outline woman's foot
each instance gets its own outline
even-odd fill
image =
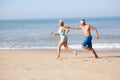
[[[73,51],[73,52],[75,55],[76,57],[77,55],[77,51]]]

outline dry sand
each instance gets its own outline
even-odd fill
[[[73,54],[70,53],[66,51],[62,51],[60,59],[56,59],[56,50],[0,50],[0,80],[120,80],[120,51],[106,51],[100,52],[99,50],[98,55],[102,58],[100,59],[96,59],[91,55],[84,51],[78,51],[78,55],[77,57]]]

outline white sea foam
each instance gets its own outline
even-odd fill
[[[93,48],[98,49],[120,49],[120,43],[94,43],[93,46]],[[81,45],[70,45],[71,48],[76,49],[81,49]]]
[[[30,45],[26,46],[28,45],[23,46],[17,45],[6,45],[8,46],[0,47],[0,49],[57,49],[57,46],[28,46]],[[119,51],[120,47],[120,43],[93,43],[93,48],[101,50],[99,49],[118,49]],[[82,46],[78,44],[75,44],[71,45],[67,45],[71,48],[76,49],[83,49],[80,47]],[[61,48],[64,49],[64,47]]]

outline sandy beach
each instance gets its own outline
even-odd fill
[[[102,58],[100,59],[95,59],[94,56],[89,54],[85,51],[78,51],[78,55],[77,57],[73,54],[69,52],[65,51],[62,51],[60,59],[56,59],[56,50],[0,50],[0,80],[119,80],[120,78],[120,51],[98,51],[98,55]]]

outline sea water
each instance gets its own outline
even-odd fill
[[[0,49],[56,49],[59,42],[60,38],[59,36],[53,36],[52,37],[51,32],[53,32],[57,33],[59,26],[58,27],[58,22],[60,19],[26,19],[22,20],[0,20]],[[115,49],[119,50],[120,48],[120,17],[110,17],[105,18],[101,17],[103,18],[84,18],[86,21],[86,23],[91,25],[97,28],[100,36],[98,40],[96,39],[95,38],[95,32],[93,31],[91,31],[92,37],[93,35],[93,41],[92,39],[93,44],[93,48],[100,50],[106,49],[110,49],[114,50]],[[81,44],[84,39],[83,33],[81,29],[70,29],[70,31],[67,36],[68,36],[68,43],[69,47],[76,49],[81,49]],[[79,23],[82,18],[63,18],[64,22],[65,22],[65,26],[78,26],[81,24]]]

